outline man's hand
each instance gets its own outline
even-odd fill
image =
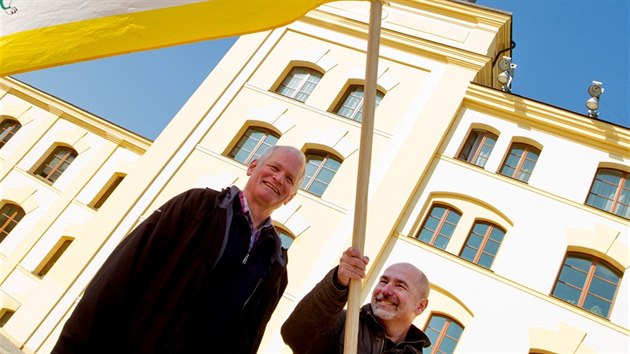
[[[367,256],[361,256],[360,252],[356,248],[350,247],[342,254],[337,273],[337,279],[340,284],[344,286],[348,286],[351,279],[360,280],[365,276],[365,272],[369,259]]]

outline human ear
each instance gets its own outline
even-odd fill
[[[429,300],[426,298],[422,299],[421,299],[416,310],[416,315],[419,315],[427,308]]]
[[[257,165],[257,161],[259,160],[253,160],[249,165],[247,169],[246,174],[247,176],[251,176],[251,175],[256,167]]]
[[[288,197],[287,198],[283,203],[285,205],[287,205],[293,198],[297,193],[297,191],[295,192]]]

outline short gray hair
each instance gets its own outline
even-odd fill
[[[273,145],[266,150],[260,157],[256,159],[258,164],[264,164],[265,161],[278,150],[281,149],[287,150],[291,152],[300,159],[302,166],[302,172],[299,176],[296,185],[298,189],[305,177],[306,171],[306,157],[302,151],[292,146],[284,145]]]

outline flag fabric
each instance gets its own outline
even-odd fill
[[[213,39],[235,36],[274,28],[291,23],[313,9],[332,0],[0,0],[0,76],[11,75],[48,67],[132,52]]]

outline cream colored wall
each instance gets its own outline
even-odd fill
[[[0,273],[0,307],[16,311],[9,322],[0,329],[2,334],[20,346],[28,340],[66,290],[72,273],[82,268],[86,262],[77,262],[77,243],[94,243],[88,235],[80,236],[80,231],[98,212],[87,205],[104,186],[114,172],[126,173],[130,166],[149,145],[148,140],[123,130],[100,118],[92,116],[56,99],[9,78],[2,78],[0,82],[0,114],[5,118],[17,119],[23,127],[0,149],[0,200],[15,203],[21,206],[26,214],[0,245],[0,259],[2,266]],[[53,184],[31,174],[56,144],[71,146],[78,152],[78,156],[69,167]],[[36,274],[63,237],[77,238],[46,276],[41,277]],[[32,352],[31,348],[25,347],[25,352]]]
[[[610,323],[548,296],[567,246],[587,245],[627,268],[628,233],[623,220],[583,206],[580,191],[592,178],[596,161],[618,162],[629,142],[628,132],[530,101],[519,102],[528,109],[516,115],[512,95],[470,84],[474,79],[493,86],[491,62],[496,52],[509,46],[512,17],[506,14],[452,1],[401,1],[385,6],[381,38],[378,86],[386,95],[376,111],[365,252],[372,260],[362,299],[367,301],[375,278],[387,264],[409,259],[425,270],[434,284],[429,309],[415,321],[423,329],[432,311],[443,311],[456,317],[466,327],[457,352],[501,352],[534,348],[552,350],[560,345],[540,339],[544,333],[560,333],[558,340],[572,342],[583,333],[581,350],[615,351],[628,336],[627,301],[616,301]],[[116,245],[137,223],[174,195],[192,187],[222,188],[231,184],[243,187],[246,167],[226,156],[248,126],[262,125],[280,133],[279,144],[321,149],[338,155],[344,161],[322,198],[303,191],[271,217],[297,236],[289,251],[289,285],[267,328],[260,353],[290,352],[281,340],[279,328],[296,303],[335,263],[351,241],[360,125],[331,112],[345,85],[363,77],[368,2],[338,2],[320,7],[287,27],[241,37],[141,158],[137,152],[146,146],[128,136],[118,145],[106,142],[82,124],[69,124],[43,109],[31,109],[4,92],[7,107],[38,124],[24,125],[17,139],[0,150],[0,157],[21,166],[21,171],[0,171],[16,195],[34,195],[25,199],[42,221],[25,220],[16,227],[39,228],[35,237],[22,236],[20,242],[7,243],[21,256],[3,257],[3,276],[14,280],[11,287],[30,293],[21,308],[2,331],[30,352],[47,353],[86,285]],[[100,162],[94,166],[77,160],[82,170],[59,181],[68,195],[54,205],[49,202],[61,192],[29,177],[27,171],[38,158],[30,148],[44,149],[63,136]],[[491,272],[469,264],[455,255],[464,241],[475,214],[494,220],[509,231]],[[433,199],[455,203],[466,212],[446,253],[411,239]],[[543,145],[543,153],[529,187],[495,174],[513,136],[525,136]],[[454,159],[471,123],[491,125],[502,134],[485,172]],[[304,63],[325,73],[320,83],[304,104],[272,92],[293,63]],[[77,237],[68,252],[41,282],[28,275],[48,246],[61,236]],[[578,149],[591,163],[590,167],[565,166],[582,178],[567,184],[553,182],[555,163],[565,149]],[[129,173],[104,206],[94,213],[86,206],[113,172]],[[543,243],[545,260],[533,262],[524,250]],[[618,299],[628,299],[628,281],[622,281]],[[3,155],[6,148],[26,152],[16,159]],[[5,265],[25,262],[18,272],[4,272]],[[492,341],[486,339],[489,327],[493,332]],[[538,221],[529,223],[533,211]],[[500,295],[501,302],[487,295]],[[509,312],[510,318],[496,317]],[[71,212],[81,217],[66,217]]]

